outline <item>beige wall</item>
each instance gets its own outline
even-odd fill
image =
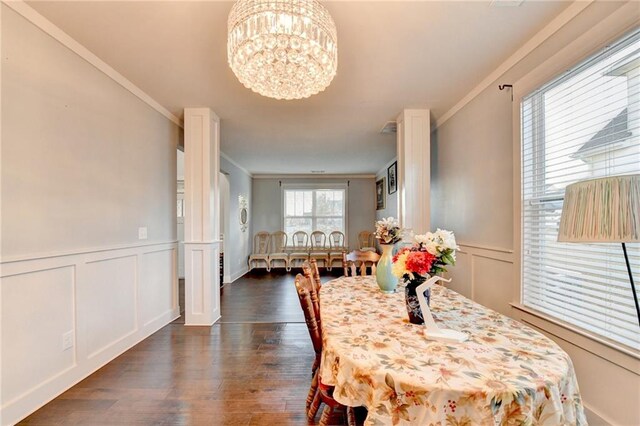
[[[1,7],[2,69],[1,224],[0,297],[1,347],[0,380],[0,425],[13,424],[179,316],[176,265],[176,149],[181,129],[78,55],[2,3]],[[148,240],[138,240],[138,226],[148,228]]]
[[[320,178],[254,178],[253,182],[251,215],[253,232],[265,231],[272,232],[282,229],[282,203],[280,182],[284,184],[345,184],[349,183],[348,189],[347,222],[348,244],[353,249],[357,248],[358,243],[357,236],[360,231],[365,230],[373,231],[375,227],[375,180],[370,178],[333,179]]]
[[[461,241],[511,249],[513,244],[513,195],[512,180],[513,172],[511,142],[512,129],[510,93],[498,91],[494,85],[484,91],[473,101],[432,134],[432,228],[440,227],[455,230],[457,238]]]
[[[595,424],[640,425],[640,363],[639,358],[609,347],[549,320],[513,307],[520,302],[519,243],[519,188],[518,91],[538,80],[538,85],[567,68],[638,22],[640,11],[629,4],[621,10],[622,3],[594,3],[493,82],[469,103],[432,133],[432,228],[441,227],[454,231],[461,246],[456,267],[451,269],[454,289],[493,309],[519,319],[551,337],[569,353],[574,363],[590,423]],[[514,104],[508,91],[498,91],[497,84],[513,83],[516,91]]]
[[[138,227],[147,226],[149,242],[175,240],[176,156],[179,128],[77,55],[3,6],[2,43],[2,257],[19,256],[136,243],[138,239]]]
[[[252,180],[251,176],[224,157],[220,157],[220,170],[228,173],[227,177],[229,184],[229,202],[226,208],[228,208],[228,235],[225,236],[225,265],[229,264],[229,270],[224,272],[231,283],[248,271],[247,260],[251,252],[252,231],[251,233],[252,222],[250,222],[246,230],[242,232],[239,217],[239,196],[241,195],[247,198],[250,213],[253,208],[251,204]]]

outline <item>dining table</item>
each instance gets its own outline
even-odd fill
[[[423,332],[424,326],[410,323],[405,305],[404,285],[400,283],[395,293],[385,294],[379,290],[374,276],[339,277],[322,285],[319,296],[323,343],[320,370],[322,383],[334,387],[333,396],[336,401],[351,407],[365,406],[368,412],[364,425],[427,425],[450,426],[497,425],[587,425],[575,372],[570,357],[552,340],[522,323],[479,304],[442,285],[432,287],[430,307],[437,326],[467,332],[469,339],[461,343],[427,340]]]

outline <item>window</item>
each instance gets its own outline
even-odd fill
[[[557,243],[557,236],[565,186],[584,179],[614,175],[640,173],[640,31],[635,31],[522,99],[521,107],[522,155],[522,223],[523,251],[522,274],[523,304],[593,333],[640,350],[640,335],[628,276],[620,244],[591,244]],[[627,245],[635,278],[640,270],[640,244]]]
[[[346,205],[346,188],[313,189],[309,188],[285,188],[283,192],[284,206],[284,216],[283,220],[284,230],[290,238],[297,231],[301,230],[310,233],[316,230],[322,231],[326,234],[336,230],[345,233],[346,223],[345,217]]]

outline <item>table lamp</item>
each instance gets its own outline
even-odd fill
[[[640,174],[608,177],[582,181],[569,185],[566,188],[558,236],[558,242],[593,243],[618,242],[622,244],[623,251],[639,323],[640,325],[640,309],[625,242],[640,242]]]

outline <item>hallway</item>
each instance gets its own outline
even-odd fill
[[[256,271],[223,288],[222,296],[222,320],[211,327],[187,327],[175,321],[120,356],[24,420],[21,424],[44,425],[114,425],[118,424],[155,425],[306,425],[305,404],[310,378],[310,367],[314,358],[308,334],[293,285],[294,274],[281,274]]]

